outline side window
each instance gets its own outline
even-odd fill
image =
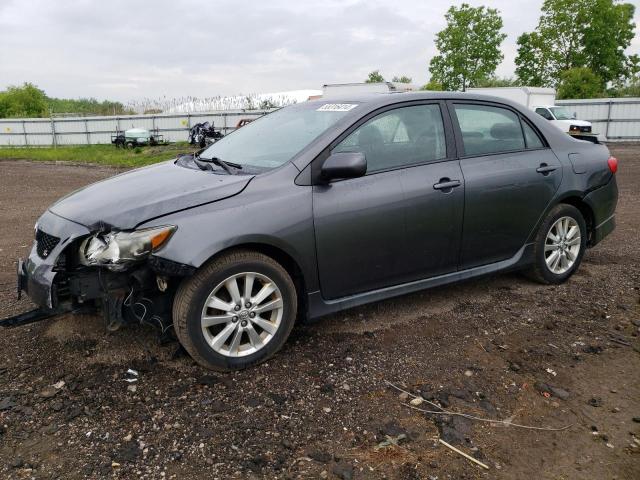
[[[544,144],[537,133],[535,131],[529,124],[522,120],[522,125],[525,137],[527,149],[531,149],[544,148]]]
[[[535,111],[544,118],[548,120],[554,120],[553,116],[550,113],[546,108],[537,108]]]
[[[446,145],[443,121],[439,105],[430,104],[398,108],[385,112],[373,118],[358,128],[334,148],[333,152],[361,152],[365,154],[368,173],[446,158]]]
[[[525,143],[518,115],[507,109],[485,105],[455,104],[455,111],[462,134],[465,155],[480,155],[525,149]]]

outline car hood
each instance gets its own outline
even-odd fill
[[[228,198],[241,192],[252,179],[253,175],[235,175],[219,174],[177,166],[173,160],[124,173],[90,185],[74,192],[55,203],[49,209],[52,213],[85,226],[92,230],[104,228],[131,229],[144,222],[178,211]]]

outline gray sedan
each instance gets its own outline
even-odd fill
[[[130,172],[91,185],[54,203],[37,222],[35,243],[27,260],[18,262],[19,289],[26,292],[40,309],[29,314],[31,320],[64,312],[100,310],[110,330],[132,321],[154,324],[169,333],[173,327],[179,341],[197,362],[208,368],[230,371],[264,362],[282,347],[297,319],[313,318],[362,304],[500,271],[519,269],[545,285],[564,282],[576,271],[587,248],[595,245],[615,228],[617,162],[604,145],[575,140],[522,106],[496,98],[456,93],[403,93],[310,101],[278,110],[232,133],[203,151]]]

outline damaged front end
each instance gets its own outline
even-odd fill
[[[171,225],[162,225],[157,227],[125,231],[103,225],[91,229],[47,211],[36,223],[35,242],[26,261],[18,260],[18,294],[24,291],[39,308],[31,312],[0,321],[0,326],[15,326],[36,321],[67,312],[102,312],[107,330],[115,330],[127,322],[149,323],[166,332],[171,324],[171,310],[173,297],[180,278],[193,272],[194,268],[173,262],[153,255],[167,243],[178,227]]]

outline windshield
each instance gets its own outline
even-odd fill
[[[567,109],[563,107],[551,107],[549,108],[557,120],[570,120],[575,119],[575,115],[572,113]]]
[[[358,105],[354,102],[339,104],[313,102],[293,105],[268,114],[240,128],[207,148],[200,156],[203,159],[219,158],[226,162],[269,169],[277,167],[287,162],[325,131]]]

